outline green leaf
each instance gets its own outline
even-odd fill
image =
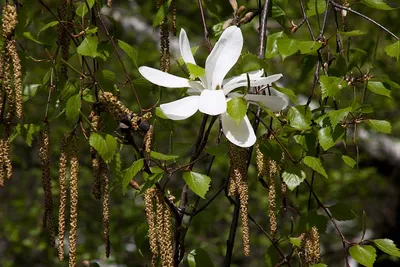
[[[289,242],[293,245],[297,247],[300,247],[301,243],[302,240],[300,238],[296,238],[290,237],[289,240]]]
[[[252,71],[263,69],[266,70],[268,66],[267,62],[264,60],[259,58],[255,55],[251,53],[247,53],[243,55],[239,58],[239,59],[235,66],[235,74],[238,75]]]
[[[228,153],[229,147],[227,143],[226,142],[222,142],[215,146],[207,147],[206,148],[206,152],[214,156],[226,156]]]
[[[336,127],[332,132],[332,127],[330,126],[325,126],[327,127],[323,127],[317,132],[319,142],[322,148],[326,151],[328,150],[332,147],[339,141],[343,138],[345,132],[343,128],[341,127]]]
[[[394,57],[398,60],[399,60],[400,54],[400,41],[398,41],[394,43],[385,47],[385,51],[388,56]]]
[[[168,119],[163,112],[160,107],[156,107],[155,112],[156,116],[163,119]]]
[[[79,90],[78,91],[77,81],[74,79],[68,79],[65,83],[63,88],[61,92],[61,100],[64,101],[71,97],[71,96],[76,94]]]
[[[82,96],[83,100],[84,100],[89,103],[95,103],[96,101],[95,97],[92,94],[90,89],[86,88],[83,92]]]
[[[100,135],[96,133],[92,133],[89,139],[89,143],[92,147],[96,149],[96,150],[106,163],[108,163],[113,157],[115,153],[115,151],[117,147],[117,143],[116,139],[112,136],[108,134],[107,134],[105,139]]]
[[[144,185],[142,185],[141,190],[136,194],[138,195],[143,193],[148,189],[150,188],[159,181],[161,180],[164,174],[164,171],[162,170],[159,172],[154,173],[151,175],[146,177]]]
[[[310,0],[307,5],[307,12],[306,10],[307,17],[310,17],[316,15],[317,13],[320,14],[324,13],[326,9],[326,1],[324,0]]]
[[[285,37],[286,38],[281,38],[277,39],[277,47],[278,51],[281,55],[283,60],[287,57],[292,55],[296,53],[299,49],[298,45],[298,41],[297,41],[294,39],[287,38]]]
[[[292,165],[288,166],[290,167],[285,168],[284,173],[283,171],[282,176],[283,180],[290,190],[293,190],[299,185],[303,182],[306,177],[306,175],[304,171],[297,167]]]
[[[186,172],[183,174],[183,178],[191,190],[197,195],[204,199],[206,194],[209,189],[211,179],[209,176],[202,174],[194,172]]]
[[[344,155],[341,156],[343,157],[341,157],[344,163],[352,168],[354,168],[355,164],[356,166],[356,161],[352,158],[348,156]]]
[[[322,44],[321,42],[313,41],[298,41],[297,43],[300,50],[301,54],[311,54],[315,52],[320,48],[321,48]]]
[[[292,102],[296,104],[297,102],[297,97],[293,90],[292,90],[285,88],[277,86],[276,83],[273,83],[272,87],[278,91],[284,94],[289,97],[289,98]]]
[[[238,125],[242,120],[246,114],[247,110],[247,101],[242,97],[235,97],[233,98],[227,102],[227,112],[229,116],[237,122]]]
[[[116,82],[116,74],[109,70],[103,69],[94,73],[94,75],[98,83],[99,83],[103,86],[102,87],[108,88],[112,88]]]
[[[328,265],[321,263],[316,264],[310,265],[310,267],[328,267]]]
[[[141,158],[132,163],[132,165],[128,168],[124,170],[123,171],[122,190],[122,194],[125,194],[126,192],[127,187],[129,184],[129,183],[137,174],[143,168],[144,164],[144,160],[145,159]]]
[[[372,267],[376,259],[376,251],[374,247],[369,245],[356,245],[351,247],[350,246],[349,252],[352,257],[359,263],[368,267]]]
[[[33,135],[37,133],[41,130],[40,126],[35,124],[23,124],[25,125],[18,124],[16,128],[17,131],[16,136],[11,137],[11,141],[12,140],[18,135],[22,135],[21,136],[25,141],[28,146],[31,146],[32,144]]]
[[[352,70],[353,68],[357,66],[360,68],[365,63],[368,58],[367,52],[361,49],[355,48],[351,48],[350,51],[350,60],[348,66],[348,70]]]
[[[220,20],[218,7],[216,6],[214,1],[206,0],[204,0],[204,4],[209,12],[215,16],[219,20]]]
[[[172,0],[168,0],[159,8],[157,12],[154,20],[153,23],[152,27],[154,28],[158,26],[164,19],[165,16],[167,16]]]
[[[138,54],[136,49],[127,43],[121,40],[118,40],[118,45],[129,57],[133,62],[136,67],[137,67],[137,62]]]
[[[343,36],[351,37],[356,36],[365,35],[366,33],[366,32],[359,30],[352,30],[354,31],[342,32],[344,31],[339,31],[339,34]]]
[[[331,111],[327,113],[331,123],[332,127],[334,127],[344,119],[352,109],[351,107],[347,107],[347,108]]]
[[[277,18],[281,17],[282,16],[286,16],[285,12],[284,12],[280,6],[275,3],[275,1],[272,2],[271,13],[271,17],[276,19]]]
[[[379,132],[386,133],[391,133],[392,129],[390,122],[389,122],[385,120],[377,120],[369,119],[365,121],[368,125],[374,129]]]
[[[190,63],[186,63],[186,65],[189,71],[190,75],[190,79],[193,80],[199,77],[204,76],[205,76],[205,69],[195,64]]]
[[[282,159],[282,153],[283,151],[281,147],[277,142],[276,140],[263,140],[260,145],[259,148],[266,158],[274,160],[279,163]]]
[[[214,265],[212,261],[210,256],[208,254],[204,249],[199,248],[194,250],[193,250],[188,254],[187,258],[189,265],[189,267],[214,267]]]
[[[384,96],[391,97],[391,91],[385,88],[385,87],[383,84],[383,83],[375,81],[368,81],[367,89],[376,94],[382,95]]]
[[[38,40],[29,32],[24,32],[23,35],[24,37],[36,43],[44,45],[45,43],[42,42]]]
[[[397,257],[400,257],[400,250],[398,249],[393,241],[389,239],[374,239],[376,240],[372,240],[377,247],[379,249],[387,254]]]
[[[361,4],[362,3],[372,8],[378,9],[381,10],[394,10],[394,8],[392,8],[382,0],[361,0]]]
[[[310,129],[311,127],[311,111],[309,107],[305,106],[294,106],[289,109],[287,116],[288,121],[290,126],[291,126],[296,129],[301,131]]]
[[[166,161],[173,160],[179,158],[179,156],[175,155],[166,155],[158,152],[152,151],[150,151],[150,157],[151,157],[158,160]]]
[[[22,99],[24,103],[36,95],[38,88],[42,85],[40,84],[25,84],[23,88],[23,92]]]
[[[88,8],[87,6],[88,4],[90,9],[92,8],[95,2],[95,0],[88,0],[81,2],[81,3],[76,10],[76,14],[81,17],[85,16],[87,14],[88,10]],[[87,4],[86,3],[87,1]]]
[[[329,210],[332,215],[336,220],[341,221],[345,221],[352,220],[356,218],[354,211],[349,208],[348,204],[341,202],[338,203],[330,207],[329,206]]]
[[[43,26],[39,31],[37,35],[38,38],[42,31],[43,31],[47,30],[47,29],[55,26],[58,25],[59,22],[57,21],[54,21],[50,22]]]
[[[301,232],[305,232],[310,231],[311,227],[316,227],[318,230],[320,234],[325,233],[327,228],[328,223],[328,219],[326,216],[320,215],[314,210],[311,210],[311,211],[304,213],[301,214],[298,225],[298,231]]]
[[[267,40],[267,45],[265,55],[266,58],[271,58],[278,54],[278,46],[277,42],[279,38],[286,37],[286,35],[282,31],[280,32],[268,35]]]
[[[94,35],[95,36],[87,36],[78,47],[77,50],[78,53],[83,56],[87,56],[95,58],[98,54],[97,50],[98,44],[98,37]]]
[[[81,104],[81,97],[79,93],[69,98],[66,104],[66,117],[69,122],[74,123],[77,119],[80,112]]]
[[[320,159],[315,157],[309,156],[307,156],[303,158],[303,163],[315,171],[319,173],[325,177],[328,178],[328,176],[325,170]]]
[[[337,98],[340,94],[341,89],[343,89],[346,85],[345,81],[342,78],[329,76],[321,76],[320,79],[320,84],[322,92],[322,98],[328,97],[332,97]]]

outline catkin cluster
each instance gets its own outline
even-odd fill
[[[145,210],[148,226],[149,228],[148,233],[150,248],[153,255],[152,266],[155,267],[157,263],[157,259],[160,257],[163,267],[174,267],[172,239],[171,224],[172,217],[171,212],[162,195],[154,188],[151,188],[146,190],[144,197]],[[170,201],[174,200],[171,195]]]
[[[94,148],[91,146],[90,151],[92,159],[92,167],[94,182],[93,180],[92,193],[96,199],[102,199],[103,225],[103,234],[106,246],[106,257],[108,258],[110,254],[110,249],[109,226],[110,222],[109,213],[109,181],[108,166]],[[94,132],[100,131],[102,127],[102,122],[101,118],[96,111],[96,107],[93,105],[89,118]]]
[[[70,169],[69,177],[70,209],[70,213],[69,252],[69,266],[72,267],[76,266],[76,254],[78,218],[78,184],[79,164],[79,160],[78,156],[79,152],[78,137],[74,134],[65,137],[61,141],[61,151],[59,167],[60,200],[59,215],[59,224],[58,241],[59,245],[58,247],[59,259],[61,262],[64,258],[64,245],[66,213],[67,197],[68,190],[67,181],[67,166],[69,161]]]
[[[234,145],[230,144],[229,150],[230,164],[230,178],[228,194],[232,197],[237,195],[239,196],[240,210],[240,214],[242,226],[242,237],[245,257],[250,255],[250,238],[248,220],[248,196],[247,173],[247,168],[248,150]]]
[[[110,92],[105,92],[99,95],[99,101],[100,103],[113,118],[118,121],[124,120],[130,117],[138,117],[130,110],[115,96]]]
[[[61,63],[60,71],[64,76],[66,80],[68,78],[67,71],[67,64],[64,62],[67,62],[69,57],[69,47],[71,39],[70,34],[73,30],[74,7],[72,0],[60,0],[59,7],[60,20],[63,22],[58,25],[57,34],[57,42],[56,40],[57,45],[61,47],[61,57],[63,61]]]
[[[42,185],[43,185],[45,208],[43,216],[43,227],[49,231],[50,235],[50,242],[53,247],[55,244],[55,232],[53,212],[52,187],[51,179],[50,174],[50,126],[47,120],[43,122],[43,126],[39,134],[39,156],[42,173]]]
[[[276,195],[275,178],[279,168],[275,160],[273,160],[265,156],[261,151],[258,144],[256,146],[256,164],[259,178],[267,177],[269,208],[268,206],[268,211],[271,237],[276,237],[277,228],[276,205]],[[282,187],[282,193],[286,193],[286,185],[283,183],[281,183]]]
[[[169,35],[168,18],[167,14],[166,14],[162,21],[161,23],[160,21],[160,36],[161,34],[160,41],[160,68],[162,71],[169,72],[170,66],[170,59],[169,42],[170,44]],[[171,6],[173,11],[173,25],[175,25],[175,33],[176,31],[176,7],[174,1],[174,0],[171,2]],[[157,3],[157,8],[159,8],[167,1],[165,0],[158,0]]]
[[[301,255],[301,260],[303,265],[308,266],[315,264],[320,262],[321,253],[320,252],[320,246],[318,229],[314,226],[307,232],[308,233],[302,234],[302,240],[301,247],[303,251]]]

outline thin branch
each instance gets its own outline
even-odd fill
[[[269,0],[265,0],[262,12],[261,13],[260,20],[259,33],[259,38],[258,57],[264,60],[266,48],[266,39],[267,22],[268,16],[267,18],[269,6]]]
[[[206,42],[209,52],[211,52],[212,48],[212,46],[209,37],[209,33],[207,29],[206,21],[205,16],[204,9],[202,5],[202,1],[200,0],[198,0],[198,3],[201,15],[201,18],[203,26],[204,34],[204,38]]]
[[[374,20],[365,15],[354,10],[350,8],[348,8],[334,2],[335,1],[329,0],[330,4],[336,8],[350,12],[355,14],[365,19],[373,24],[377,26],[389,34],[398,41],[400,40],[400,38],[396,36],[396,35],[386,28]]]

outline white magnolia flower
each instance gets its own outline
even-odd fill
[[[223,131],[228,140],[234,144],[241,147],[250,147],[256,142],[256,136],[247,116],[244,117],[239,124],[227,114],[227,102],[237,96],[242,96],[251,104],[256,104],[260,102],[273,111],[277,111],[281,110],[287,106],[287,100],[279,96],[272,96],[248,94],[244,95],[232,91],[237,88],[247,86],[249,81],[251,86],[261,86],[270,84],[283,76],[280,74],[273,75],[266,77],[262,77],[263,70],[254,71],[236,76],[225,80],[225,76],[238,60],[243,46],[243,37],[240,29],[235,26],[231,26],[224,31],[206,61],[205,72],[205,76],[199,77],[200,81],[192,81],[188,79],[172,75],[153,68],[143,66],[138,69],[141,75],[149,81],[160,86],[171,88],[189,88],[187,92],[189,96],[183,98],[172,102],[160,105],[161,109],[167,118],[174,120],[182,120],[188,118],[198,111],[210,115],[220,115]],[[196,64],[190,48],[190,44],[185,31],[182,29],[180,33],[179,42],[180,52],[185,63]]]

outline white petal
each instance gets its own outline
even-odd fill
[[[261,102],[268,108],[274,112],[279,111],[287,107],[288,103],[288,102],[285,98],[278,96],[257,95],[254,94],[248,94],[243,97],[252,104],[256,104],[256,102]]]
[[[198,110],[199,104],[199,96],[189,96],[172,102],[160,105],[160,107],[166,117],[172,120],[182,120],[187,118],[193,115]]]
[[[190,44],[188,38],[184,29],[181,29],[180,35],[179,38],[179,46],[181,55],[185,63],[189,63],[196,64],[193,55],[191,51]]]
[[[223,87],[229,86],[232,84],[234,84],[240,82],[247,81],[247,74],[248,74],[250,79],[260,78],[264,73],[264,70],[262,69],[254,71],[249,71],[251,72],[240,74],[242,75],[232,77],[223,81]]]
[[[228,72],[233,66],[237,61],[240,55],[243,45],[243,37],[240,29],[235,26],[231,26],[226,29],[222,34],[206,61],[206,75],[208,83],[207,89],[216,89],[217,85],[222,86],[222,82],[224,78]]]
[[[190,86],[189,81],[188,79],[183,78],[166,73],[156,69],[144,66],[140,67],[139,66],[139,71],[142,76],[152,83],[156,84],[157,85],[170,88],[181,88],[188,87]]]
[[[225,112],[227,107],[226,100],[224,93],[222,90],[209,90],[205,89],[207,90],[203,90],[200,96],[199,107],[200,112],[210,115],[218,115]]]
[[[247,116],[246,115],[239,125],[238,125],[236,121],[231,118],[227,113],[223,113],[220,117],[221,117],[222,127],[224,133],[227,139],[232,143],[238,146],[243,147],[248,147],[253,146],[256,141],[256,136],[253,129]]]
[[[270,85],[274,82],[281,78],[284,75],[280,74],[276,74],[267,77],[253,78],[255,79],[250,78],[250,86],[259,86]],[[224,89],[224,93],[227,94],[233,90],[237,88],[247,86],[248,84],[247,77],[246,80],[237,82],[238,83],[231,83],[223,88]]]

